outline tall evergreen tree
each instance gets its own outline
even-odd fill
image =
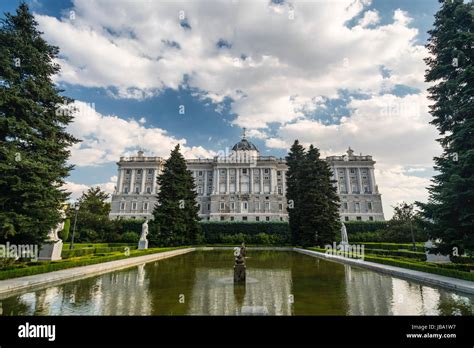
[[[78,140],[64,130],[72,120],[71,110],[67,109],[57,113],[57,106],[70,104],[72,100],[61,95],[62,90],[58,89],[52,81],[52,77],[59,72],[59,65],[53,62],[58,55],[58,48],[50,45],[42,38],[37,28],[37,23],[24,2],[17,9],[16,15],[6,13],[0,24],[0,214],[0,237],[16,243],[41,243],[49,230],[57,225],[61,218],[59,209],[69,195],[61,188],[72,167],[65,164],[70,154],[68,148]]]
[[[335,235],[340,230],[339,213],[339,199],[332,175],[331,171],[326,161],[320,158],[319,150],[311,145],[304,159],[301,174],[299,207],[300,215],[300,244],[305,247],[309,246],[331,244],[335,239]]]
[[[288,167],[286,174],[286,196],[288,203],[288,208],[287,208],[289,219],[289,226],[291,237],[291,241],[293,245],[300,245],[300,206],[300,184],[302,180],[302,166],[305,154],[305,150],[298,140],[295,140],[286,158],[286,163]]]
[[[153,212],[154,220],[150,240],[153,243],[161,245],[176,245],[193,244],[197,242],[200,234],[197,200],[194,181],[192,174],[187,168],[185,159],[180,152],[180,146],[176,145],[169,158],[164,165],[163,173],[157,179],[160,190],[157,196],[158,202]]]
[[[424,79],[435,84],[428,89],[433,104],[430,111],[433,117],[431,123],[437,127],[442,137],[438,140],[443,149],[443,154],[435,159],[435,169],[440,173],[434,177],[433,183],[429,188],[430,197],[427,204],[418,203],[422,210],[422,215],[428,222],[427,230],[431,237],[441,239],[442,243],[437,251],[448,253],[452,251],[453,247],[474,250],[474,83],[474,22],[473,17],[474,5],[460,0],[441,1],[441,8],[435,16],[434,30],[429,31],[430,37],[427,47],[431,55],[425,61],[429,67]]]

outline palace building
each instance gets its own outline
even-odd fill
[[[188,159],[187,164],[194,177],[198,196],[199,215],[203,220],[220,221],[284,221],[288,219],[286,194],[286,172],[287,168],[285,159],[269,156],[261,156],[256,146],[247,139],[244,132],[242,139],[236,144],[228,154],[210,159]],[[371,156],[355,155],[350,147],[345,155],[337,156],[329,156],[326,160],[332,171],[341,202],[340,213],[342,221],[379,221],[384,220],[381,197],[376,184],[374,173],[374,161]],[[135,157],[121,157],[118,163],[118,182],[112,197],[110,218],[152,218],[153,207],[157,202],[156,194],[159,190],[155,177],[161,173],[165,160],[161,157],[148,157],[141,150]]]

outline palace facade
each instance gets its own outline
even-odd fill
[[[187,159],[187,166],[194,176],[198,198],[199,214],[202,220],[221,221],[284,221],[288,219],[286,194],[286,173],[287,167],[285,159],[269,156],[261,156],[255,145],[246,139],[245,134],[240,142],[234,145],[229,154],[209,159]],[[339,156],[330,156],[325,159],[331,168],[341,202],[340,213],[342,221],[377,221],[384,220],[381,197],[376,184],[374,172],[374,161],[371,156],[357,155],[349,148],[346,154]],[[161,157],[148,157],[141,150],[135,157],[121,157],[118,163],[118,182],[112,197],[110,218],[152,218],[152,212],[157,200],[156,195],[159,189],[155,179],[162,171],[165,160]]]

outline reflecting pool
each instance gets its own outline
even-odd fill
[[[2,315],[472,315],[474,311],[474,296],[408,281],[356,267],[328,261],[289,251],[258,251],[248,250],[246,285],[233,286],[233,252],[229,250],[214,251],[198,251],[102,275],[13,296],[0,301]]]

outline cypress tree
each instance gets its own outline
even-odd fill
[[[67,108],[61,112],[57,112],[57,106],[70,104],[72,100],[61,95],[62,90],[58,89],[52,81],[53,76],[59,72],[59,65],[53,62],[58,55],[58,48],[50,45],[41,37],[42,33],[37,30],[37,23],[24,2],[17,8],[16,15],[6,13],[0,24],[0,217],[0,238],[16,243],[41,243],[51,228],[56,227],[61,218],[58,210],[70,195],[61,188],[72,167],[66,163],[70,154],[69,147],[79,141],[64,130],[72,120],[72,110]]]
[[[300,198],[300,184],[302,180],[302,173],[301,175],[302,166],[305,154],[305,150],[298,140],[295,140],[286,158],[286,163],[288,168],[286,174],[286,196],[288,203],[287,209],[289,218],[289,227],[291,238],[291,243],[294,245],[300,245],[300,218],[301,214],[300,213],[301,205],[299,200]]]
[[[429,188],[429,199],[427,204],[417,203],[422,209],[421,213],[427,222],[427,232],[433,238],[439,238],[442,242],[437,251],[445,253],[451,253],[454,247],[458,247],[460,252],[467,249],[474,250],[474,104],[473,100],[474,90],[474,38],[473,3],[465,3],[461,0],[442,1],[442,7],[435,16],[434,30],[429,31],[430,37],[427,46],[431,56],[425,59],[428,66],[425,81],[434,83],[428,90],[430,94],[429,98],[434,102],[430,107],[433,119],[430,123],[436,126],[441,136],[438,140],[443,150],[442,156],[435,157],[435,168],[438,172]]]
[[[177,145],[171,152],[169,159],[165,162],[162,174],[157,177],[157,182],[160,188],[160,190],[157,196],[158,202],[153,212],[154,220],[150,241],[155,244],[172,246],[178,245],[192,244],[198,242],[200,231],[198,212],[198,208],[196,203],[197,195],[192,174],[187,168],[185,159],[180,152],[180,147]]]
[[[319,150],[311,145],[305,155],[301,172],[300,193],[300,242],[303,247],[329,244],[335,241],[335,236],[340,227],[339,216],[339,199],[334,182],[331,178],[332,174],[330,169],[326,161],[320,158]]]

